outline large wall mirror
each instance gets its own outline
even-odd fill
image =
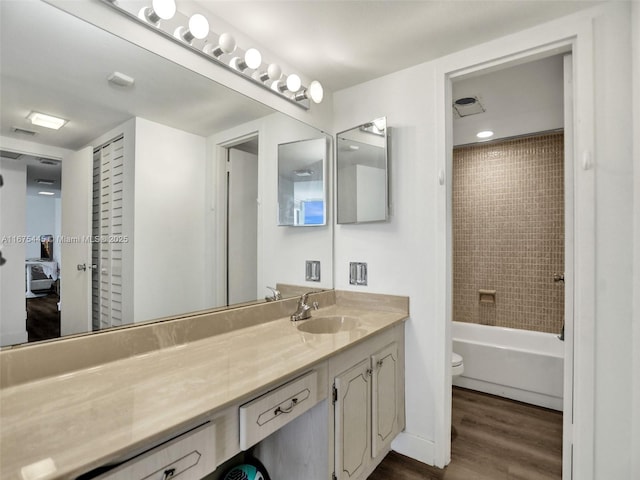
[[[278,145],[314,138],[327,142],[327,134],[49,5],[39,2],[0,2],[1,131],[0,246],[6,263],[0,267],[0,346],[5,346],[149,321],[246,302],[264,301],[276,285],[307,286],[311,289],[332,288],[332,236],[330,228],[283,233],[274,222],[277,217]],[[311,248],[326,273],[323,282],[305,285],[306,250]],[[37,126],[27,118],[33,111],[62,117],[67,123],[58,130]],[[58,316],[53,325],[40,323],[37,311],[45,309]]]
[[[325,137],[316,139],[305,140],[278,145],[278,224],[282,226],[319,226],[326,225],[326,172],[328,148],[328,141]]]
[[[382,117],[337,134],[337,223],[342,224],[377,222],[388,220],[388,130],[386,122],[386,118]]]

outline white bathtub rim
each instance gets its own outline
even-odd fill
[[[453,321],[452,337],[453,341],[461,342],[520,352],[546,355],[560,358],[564,358],[564,343],[558,338],[557,334],[486,325]]]

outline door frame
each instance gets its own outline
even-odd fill
[[[565,164],[573,173],[572,200],[574,217],[572,225],[565,225],[565,229],[575,240],[573,252],[565,252],[572,257],[574,271],[565,275],[570,283],[573,279],[573,289],[565,289],[565,304],[570,301],[574,306],[573,318],[565,320],[567,324],[565,332],[575,342],[565,342],[565,376],[573,374],[573,379],[565,378],[565,387],[572,386],[570,393],[564,397],[566,411],[573,411],[573,423],[565,424],[563,439],[563,451],[571,453],[563,456],[563,479],[593,480],[594,424],[595,344],[595,182],[592,154],[594,150],[594,111],[593,26],[589,19],[578,21],[568,27],[543,26],[534,35],[515,37],[513,42],[503,41],[476,49],[469,53],[446,57],[436,69],[436,140],[437,158],[435,175],[441,187],[437,192],[437,259],[438,291],[436,308],[438,337],[445,339],[444,345],[438,345],[436,354],[442,365],[442,395],[436,399],[436,410],[445,413],[436,419],[435,426],[436,445],[434,454],[437,465],[447,465],[450,460],[451,403],[452,289],[452,152],[453,148],[452,121],[452,80],[460,76],[489,71],[561,53],[573,53],[573,118],[579,118],[569,135],[574,145],[572,158],[565,158]]]
[[[228,247],[228,220],[227,216],[228,206],[227,164],[229,156],[229,149],[246,142],[253,138],[260,138],[262,134],[261,130],[249,128],[248,130],[235,136],[231,136],[217,143],[214,148],[214,163],[211,181],[213,185],[209,208],[214,214],[215,233],[211,233],[212,237],[224,240],[214,242],[215,246],[211,263],[215,268],[210,269],[214,272],[212,280],[214,287],[210,290],[215,292],[216,305],[226,305],[228,277],[227,267]],[[262,166],[260,161],[261,155],[261,147],[259,141],[258,152],[258,214],[258,262],[257,273],[259,282],[262,274],[260,269],[261,249],[261,204],[260,199],[262,195],[261,172]]]

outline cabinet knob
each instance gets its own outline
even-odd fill
[[[381,368],[383,366],[384,360],[385,359],[381,359],[379,360],[378,360],[376,365],[377,365],[378,368]]]

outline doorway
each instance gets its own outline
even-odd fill
[[[464,324],[473,323],[547,332],[552,351],[548,354],[561,360],[554,364],[558,374],[556,389],[560,394],[555,408],[564,410],[562,469],[563,478],[571,478],[571,456],[573,405],[573,197],[573,62],[569,44],[562,48],[549,49],[547,54],[538,53],[530,58],[525,56],[483,69],[479,67],[465,73],[446,75],[451,111],[447,127],[451,132],[447,145],[447,171],[451,180],[448,184],[447,209],[449,267],[448,321],[452,322],[447,339],[453,343],[452,351],[463,350],[464,363],[471,381],[463,384],[476,386],[484,381],[498,390],[478,390],[548,407],[543,403],[511,396],[523,388],[518,382],[527,375],[512,372],[505,375],[517,378],[516,384],[504,386],[496,378],[495,367],[484,380],[479,372],[484,356],[501,365],[500,359],[492,356],[499,350],[504,353],[505,345],[496,345],[495,352],[466,348],[465,340],[474,344],[474,339],[461,339],[469,332],[456,327],[456,317],[467,313],[476,319],[462,319]],[[454,257],[461,247],[460,238],[465,234],[453,224],[457,210],[455,196],[456,172],[454,147],[464,145],[466,150],[473,150],[472,143],[482,142],[489,162],[500,156],[499,149],[507,143],[509,148],[519,147],[530,151],[530,145],[524,145],[533,139],[534,143],[549,139],[560,152],[560,164],[552,168],[561,175],[561,204],[551,208],[559,214],[554,223],[563,230],[553,233],[563,255],[563,262],[550,268],[554,271],[547,276],[546,267],[536,273],[544,277],[547,299],[559,296],[560,304],[553,320],[546,305],[544,289],[536,289],[541,298],[533,300],[532,312],[542,314],[536,316],[498,312],[511,302],[524,303],[508,293],[504,281],[513,285],[516,276],[500,278],[504,272],[497,266],[501,256],[508,256],[509,242],[498,235],[511,229],[504,220],[511,209],[476,201],[472,214],[480,221],[496,227],[488,234],[466,232],[471,248],[471,257],[480,257],[495,246],[498,254],[490,268],[491,285],[477,285],[478,273],[456,271],[456,266],[470,261]],[[548,248],[550,242],[537,240],[535,226],[519,223],[515,228],[524,228],[526,243],[520,248],[543,260],[553,254],[537,252],[538,247]],[[502,118],[492,118],[487,113],[502,102],[481,91],[488,84],[504,95],[507,114]],[[519,189],[523,190],[526,182],[538,198],[529,210],[535,210],[540,200],[546,201],[546,185],[537,183],[529,171]],[[471,306],[458,305],[464,291]],[[509,75],[519,71],[523,75],[519,80],[508,80]],[[473,242],[487,236],[489,248]],[[519,103],[528,104],[534,113],[520,110]],[[540,76],[550,64],[552,70],[545,80]],[[476,178],[480,183],[495,182],[496,178]],[[533,289],[521,286],[517,291],[521,294]],[[542,397],[554,397],[553,393],[542,391]],[[525,337],[523,341],[526,351],[530,340]],[[480,131],[488,140],[478,140]],[[564,343],[554,337],[564,334]],[[513,324],[503,325],[506,317]],[[533,85],[526,87],[526,81],[533,81]],[[544,366],[539,375],[545,378]],[[528,359],[522,359],[526,369]],[[544,323],[539,320],[547,313]],[[503,189],[498,196],[505,197]],[[536,99],[540,94],[544,100]]]
[[[256,300],[258,293],[258,204],[258,156],[259,138],[257,134],[243,139],[238,143],[226,147],[226,301],[227,305],[242,303]]]

